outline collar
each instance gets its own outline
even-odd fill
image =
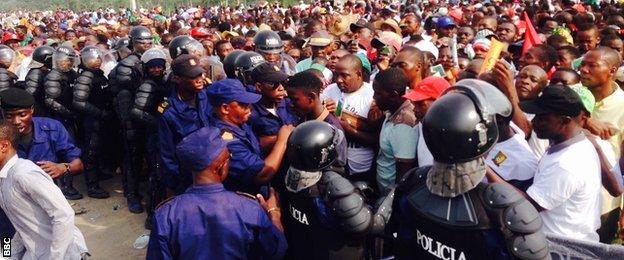
[[[615,82],[612,82],[612,83],[615,87],[615,88],[614,92],[600,101],[596,101],[595,107],[603,106],[604,105],[615,102],[619,102],[616,100],[618,95],[619,97],[623,92]]]
[[[215,116],[213,121],[216,127],[220,129],[221,131],[226,130],[228,130],[232,132],[237,136],[246,136],[246,128],[247,124],[244,124],[244,125],[240,127],[229,123],[216,116]]]
[[[18,157],[16,153],[11,159],[10,158],[1,170],[0,168],[0,178],[6,178],[8,175],[9,170],[17,163],[18,159]]]
[[[225,191],[225,189],[222,183],[214,183],[210,184],[194,184],[188,188],[184,193],[200,194],[215,193]]]
[[[393,123],[396,124],[405,124],[411,126],[409,127],[413,127],[415,126],[417,121],[415,115],[413,111],[414,106],[413,105],[409,100],[405,100],[401,106],[394,113],[388,117],[388,121]]]
[[[573,137],[561,143],[554,145],[550,146],[547,150],[548,155],[549,154],[553,154],[558,152],[574,144],[582,141],[586,139],[585,133],[581,132],[580,133]]]

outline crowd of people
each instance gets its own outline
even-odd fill
[[[0,15],[3,33],[0,48],[0,237],[13,240],[12,256],[21,259],[85,259],[90,256],[85,239],[74,223],[74,213],[67,200],[111,197],[99,183],[120,174],[129,212],[147,215],[144,226],[151,231],[147,259],[379,259],[393,256],[399,259],[546,259],[556,250],[557,237],[582,245],[577,254],[602,259],[624,257],[624,249],[618,244],[624,236],[622,153],[624,138],[624,5],[602,1],[438,1],[323,1],[287,6],[262,0],[251,5],[180,8],[169,15],[161,9],[75,11],[19,11]],[[87,189],[81,192],[74,186],[82,173]]]

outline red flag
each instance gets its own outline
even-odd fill
[[[531,21],[528,16],[528,15],[525,11],[523,14],[526,25],[526,29],[525,32],[523,45],[522,50],[522,56],[524,56],[527,51],[534,45],[541,44],[542,42],[538,34],[533,26]]]

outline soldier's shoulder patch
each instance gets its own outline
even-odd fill
[[[234,136],[232,132],[225,130],[224,130],[221,135],[222,139],[226,141],[229,141],[234,139]]]
[[[253,195],[248,193],[237,191],[235,193],[241,196],[254,200],[256,200],[256,197]]]
[[[157,109],[158,113],[162,114],[169,108],[170,104],[168,100],[164,100],[159,104]]]
[[[501,151],[500,150],[492,160],[496,166],[500,166],[507,158],[507,156]]]
[[[155,208],[156,209],[160,208],[162,206],[176,197],[177,196],[173,196],[171,197],[166,199],[160,202]]]

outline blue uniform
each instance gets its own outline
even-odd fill
[[[201,128],[209,125],[209,119],[212,111],[212,107],[209,103],[205,91],[199,92],[196,99],[196,108],[191,107],[179,98],[175,89],[174,89],[166,101],[163,102],[158,109],[164,114],[160,117],[158,125],[159,149],[163,167],[163,179],[165,186],[175,191],[181,192],[192,183],[192,177],[190,172],[179,167],[179,163],[175,154],[175,147],[185,136]]]
[[[266,136],[272,136],[277,134],[281,126],[290,124],[294,125],[298,122],[298,118],[289,106],[290,100],[286,99],[278,103],[277,103],[275,108],[277,116],[269,112],[264,106],[259,103],[252,104],[252,108],[249,123],[257,137]]]
[[[74,142],[62,123],[53,119],[41,117],[32,117],[33,127],[33,135],[31,145],[28,151],[20,144],[17,150],[18,156],[35,162],[41,161],[62,162],[70,162],[81,156],[81,150],[75,146]],[[15,232],[10,222],[0,208],[0,236],[5,237],[11,237]]]
[[[205,185],[194,185],[187,189],[185,193],[174,198],[157,209],[154,216],[154,225],[148,246],[147,259],[281,259],[287,247],[284,235],[275,227],[259,204],[254,200],[225,190],[221,183]]]
[[[28,151],[20,144],[17,150],[18,156],[35,162],[39,161],[64,162],[69,162],[81,156],[81,150],[77,147],[75,145],[73,140],[66,129],[61,122],[53,119],[40,117],[33,117],[33,135],[31,145]]]
[[[240,127],[227,123],[218,118],[213,117],[213,126],[219,129],[223,132],[223,139],[228,142],[227,146],[231,154],[229,169],[229,173],[223,184],[228,190],[235,191],[240,191],[252,194],[257,194],[261,188],[254,184],[253,180],[264,167],[264,161],[261,156],[261,152],[259,143],[250,126],[246,124]]]

